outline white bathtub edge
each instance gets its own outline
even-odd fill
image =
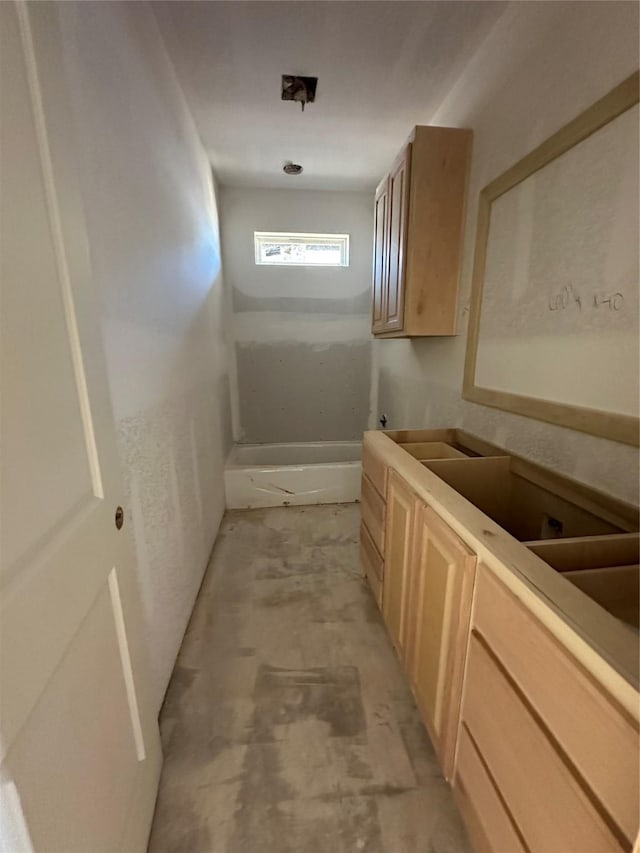
[[[227,467],[224,474],[227,509],[247,509],[277,506],[304,505],[357,502],[360,496],[361,462],[344,462],[340,463],[313,463],[308,465],[276,466]]]

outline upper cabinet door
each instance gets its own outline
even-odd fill
[[[472,132],[466,129],[417,126],[376,194],[372,333],[379,337],[409,337],[455,335],[456,327],[458,282],[462,250],[466,183],[471,150]]]
[[[386,306],[384,322],[384,332],[403,330],[404,325],[404,296],[407,230],[409,203],[409,183],[411,148],[410,143],[397,160],[389,176],[389,209],[388,213],[389,267]]]
[[[422,506],[415,519],[415,544],[412,559],[414,580],[411,586],[411,602],[406,631],[406,666],[413,684],[414,692],[446,778],[451,778],[460,708],[464,665],[470,621],[472,595],[475,573],[476,557],[431,508]]]
[[[384,330],[386,303],[386,296],[388,281],[388,200],[389,179],[385,178],[379,186],[376,192],[374,210],[374,244],[372,329],[374,333]]]

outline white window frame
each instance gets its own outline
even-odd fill
[[[279,232],[265,232],[254,231],[255,265],[292,267],[329,268],[341,268],[349,266],[349,234],[327,234],[311,232],[307,233]],[[284,262],[280,260],[266,260],[262,258],[262,248],[265,243],[300,244],[307,244],[312,243],[321,244],[328,242],[340,244],[341,259],[339,264],[316,263],[302,263]]]

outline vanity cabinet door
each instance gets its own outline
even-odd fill
[[[374,243],[372,329],[373,333],[384,331],[387,297],[389,266],[388,243],[388,216],[389,180],[386,176],[379,186],[376,192],[374,207]]]
[[[471,605],[477,558],[431,508],[422,505],[416,514],[414,539],[412,584],[408,588],[406,611],[412,615],[405,622],[406,666],[424,722],[429,732],[446,778],[452,776],[462,690],[463,675],[470,621]]]
[[[412,539],[415,514],[419,503],[418,499],[402,478],[391,470],[388,477],[387,494],[385,547],[385,569],[383,593],[383,616],[392,640],[402,660],[404,656],[404,624],[406,617],[406,602],[405,589],[410,578],[412,554]]]

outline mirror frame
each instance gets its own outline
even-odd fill
[[[637,71],[480,191],[472,283],[470,311],[462,395],[467,400],[638,447],[640,419],[629,415],[614,413],[485,388],[475,384],[476,366],[487,247],[492,203],[509,190],[639,102],[640,96],[640,73]]]

